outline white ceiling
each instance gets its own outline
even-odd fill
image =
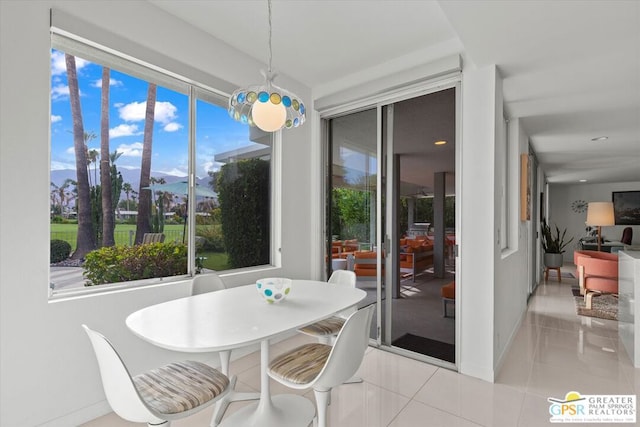
[[[586,178],[590,183],[640,181],[640,1],[589,0],[509,1],[343,0],[273,0],[273,67],[312,88],[314,94],[325,93],[454,53],[461,53],[467,66],[497,65],[504,79],[505,108],[509,119],[519,117],[550,183],[573,183]],[[148,0],[153,4],[224,41],[235,48],[263,62],[267,62],[267,0]],[[590,141],[598,136],[609,136],[605,142]]]

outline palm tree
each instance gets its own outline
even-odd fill
[[[76,249],[71,257],[74,259],[81,259],[90,251],[95,249],[96,245],[91,218],[91,210],[89,181],[87,169],[87,157],[85,147],[85,138],[80,101],[76,69],[75,57],[65,53],[65,58],[73,125],[74,148],[76,159],[76,168],[78,197],[76,206],[78,219],[77,242]]]
[[[67,179],[59,186],[52,182],[50,184],[53,189],[52,191],[53,199],[51,200],[58,200],[59,202],[60,214],[63,215],[64,213],[64,209],[65,203],[68,199],[68,194],[67,190],[71,184],[76,182],[70,179]]]
[[[93,149],[89,150],[87,146],[87,160],[88,158],[87,164],[88,174],[90,187],[98,185],[97,178],[97,167],[98,159],[100,158],[100,154],[98,150]],[[92,163],[94,165],[93,170],[94,168],[93,175],[94,173],[93,182],[91,179],[91,167]]]
[[[115,240],[114,235],[115,225],[114,209],[112,201],[112,183],[109,146],[109,91],[110,69],[103,66],[102,75],[101,102],[101,130],[100,173],[102,216],[102,246],[115,246]]]
[[[130,210],[129,205],[130,195],[133,191],[133,189],[130,183],[127,182],[123,184],[122,191],[124,191],[126,196],[127,208],[126,210],[128,211]]]
[[[138,213],[137,217],[135,243],[137,244],[141,243],[144,234],[151,231],[151,191],[147,190],[143,191],[144,188],[149,186],[150,181],[152,145],[157,85],[150,83],[148,89],[148,93],[146,105],[145,126],[144,130],[140,180]]]
[[[119,215],[118,203],[119,203],[122,191],[123,179],[122,175],[117,169],[115,162],[121,157],[123,153],[116,150],[109,154],[110,169],[111,185],[111,202],[112,200],[111,209],[115,212],[117,208]],[[115,222],[114,227],[115,229]]]

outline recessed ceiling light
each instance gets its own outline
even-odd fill
[[[585,179],[580,179],[579,182],[587,182],[587,180]]]
[[[591,141],[604,141],[608,139],[608,136],[601,136],[593,138],[592,137]]]
[[[448,141],[440,140],[439,141],[435,141],[434,144],[435,145],[445,145],[447,142]]]

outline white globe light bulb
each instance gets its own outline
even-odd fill
[[[281,129],[284,125],[286,118],[286,109],[282,103],[274,104],[268,101],[264,102],[257,101],[253,103],[252,114],[253,121],[257,127],[266,132],[273,132]]]

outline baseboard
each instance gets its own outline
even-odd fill
[[[39,427],[60,427],[77,426],[110,413],[112,410],[106,399],[104,400],[66,415],[49,421],[39,425]]]
[[[523,322],[526,317],[528,310],[528,304],[524,311],[519,318],[517,323],[511,333],[506,344],[503,349],[502,353],[500,354],[496,363],[494,367],[494,373],[495,377],[497,377],[503,365],[515,338]]]

